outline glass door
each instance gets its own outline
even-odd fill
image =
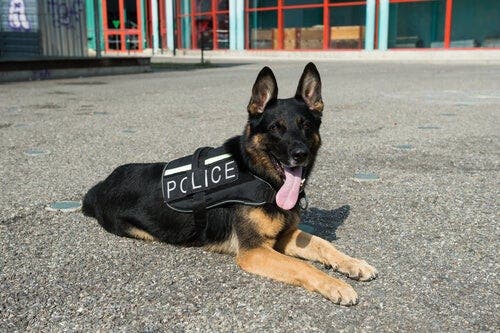
[[[106,52],[120,52],[143,51],[142,34],[142,25],[141,0],[102,0],[105,47]]]

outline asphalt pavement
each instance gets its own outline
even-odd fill
[[[113,76],[2,84],[0,90],[0,332],[29,331],[200,332],[261,332],[500,331],[498,210],[500,155],[500,64],[449,64],[353,62],[317,62],[323,81],[324,114],[321,132],[323,143],[308,189],[310,204],[301,227],[334,243],[342,251],[368,261],[379,270],[379,278],[368,283],[349,281],[361,297],[358,306],[341,307],[316,294],[240,271],[231,256],[118,237],[105,232],[96,222],[78,212],[52,212],[45,208],[56,200],[80,200],[86,191],[119,165],[132,162],[165,161],[192,153],[198,146],[219,145],[228,137],[241,133],[246,119],[246,107],[254,79],[264,63],[234,63],[203,68],[192,66],[166,66],[147,74]],[[274,62],[269,63],[277,77],[281,97],[292,97],[305,62]],[[332,275],[345,279],[336,273],[318,266]]]

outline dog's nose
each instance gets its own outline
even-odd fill
[[[291,155],[294,161],[298,163],[302,163],[303,162],[307,159],[308,155],[308,150],[304,148],[296,148],[291,151]]]

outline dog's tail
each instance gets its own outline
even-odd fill
[[[97,217],[96,210],[97,196],[96,194],[97,188],[99,184],[97,184],[97,185],[91,188],[85,195],[82,202],[82,213],[86,216],[95,218]]]

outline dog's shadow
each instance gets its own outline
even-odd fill
[[[349,215],[350,211],[350,205],[345,205],[338,208],[331,210],[320,209],[314,207],[307,210],[302,213],[302,220],[298,227],[302,230],[323,238],[329,241],[337,240],[336,233],[337,228],[342,225]]]

